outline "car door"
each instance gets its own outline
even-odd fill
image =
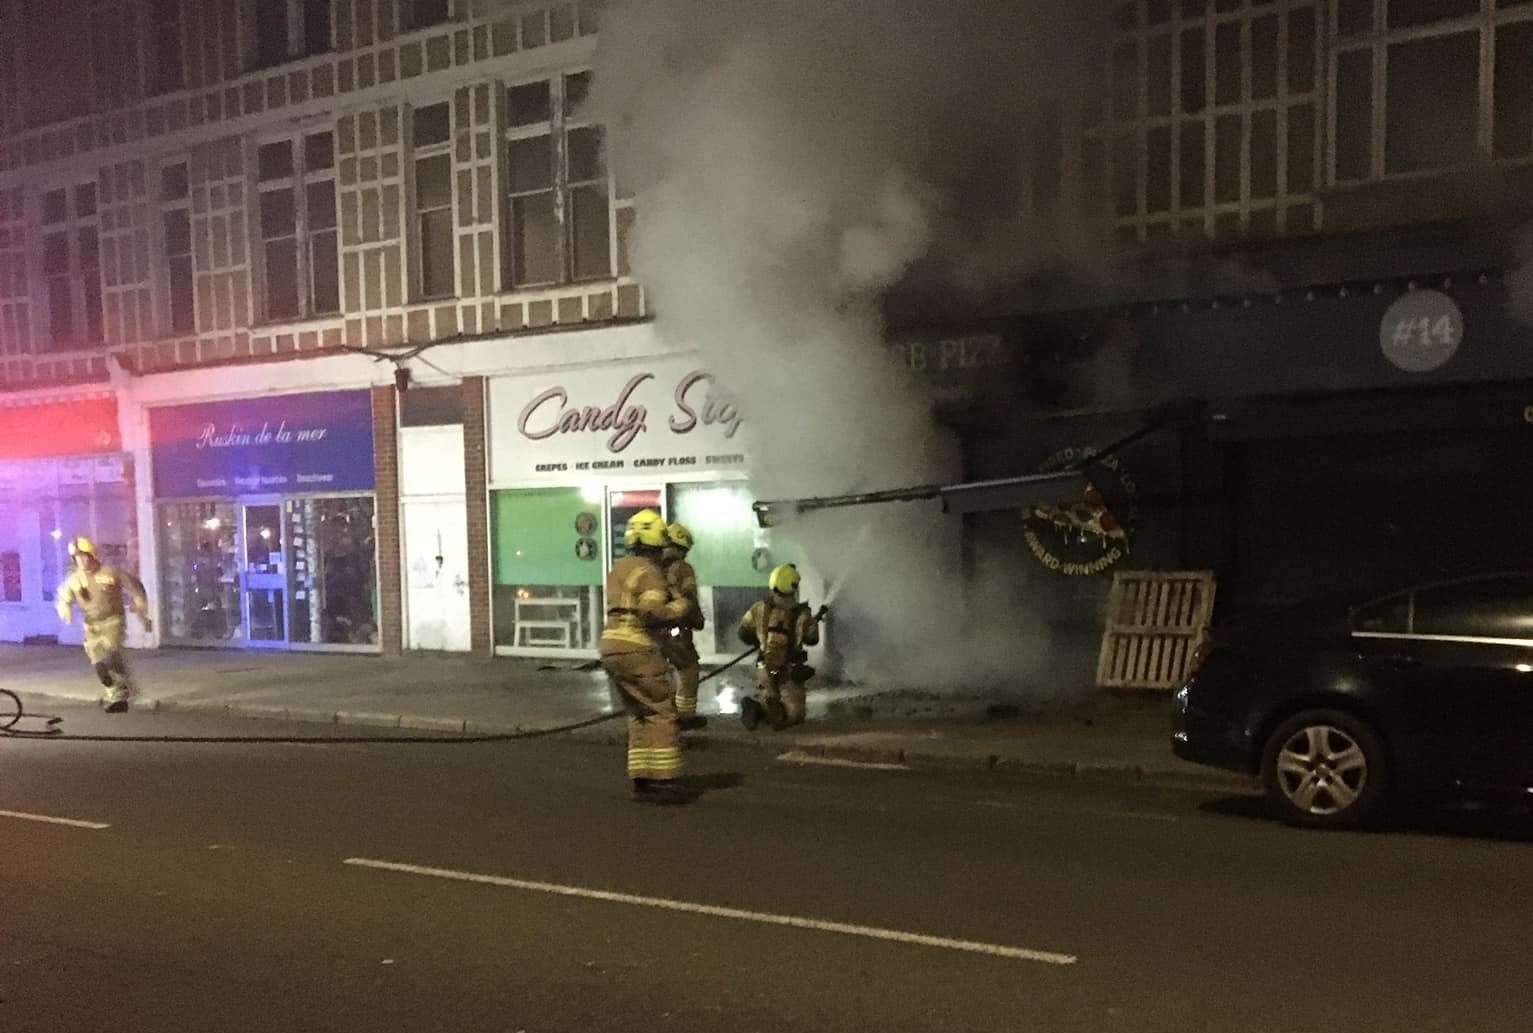
[[[1351,642],[1367,673],[1366,687],[1390,744],[1396,778],[1414,784],[1435,785],[1450,777],[1441,767],[1443,761],[1461,755],[1478,737],[1478,730],[1470,725],[1472,710],[1446,705],[1439,672],[1429,671],[1415,651],[1410,628],[1414,593],[1407,590],[1354,607],[1350,615]]]
[[[1465,783],[1505,787],[1533,785],[1533,576],[1503,576],[1421,587],[1414,593],[1410,625],[1410,654],[1426,684],[1427,712],[1436,716],[1451,733],[1453,754],[1439,758],[1456,771]]]

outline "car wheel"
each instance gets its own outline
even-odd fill
[[[1283,818],[1294,825],[1317,828],[1355,828],[1377,814],[1385,795],[1387,771],[1384,743],[1366,722],[1348,713],[1324,708],[1299,712],[1281,723],[1267,739],[1263,754],[1262,775],[1267,797]]]

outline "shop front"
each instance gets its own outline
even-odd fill
[[[379,612],[371,400],[367,390],[307,393],[154,408],[149,414],[163,639],[169,644],[372,651],[379,648]]]
[[[697,543],[689,559],[697,570],[707,628],[698,636],[699,651],[712,658],[734,651],[734,626],[761,592],[770,560],[753,514],[745,475],[747,430],[733,397],[694,356],[492,379],[487,387],[494,640],[497,652],[524,655],[590,655],[596,649],[603,622],[605,575],[624,553],[623,534],[627,520],[640,509],[652,508],[692,529]]]
[[[80,625],[62,626],[55,612],[55,590],[68,572],[67,542],[77,535],[91,536],[106,561],[133,567],[135,531],[132,462],[122,451],[115,398],[108,395],[47,404],[0,407],[0,641],[79,641]]]

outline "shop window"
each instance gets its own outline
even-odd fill
[[[493,603],[496,646],[594,649],[604,620],[602,589],[604,578],[601,500],[590,501],[591,492],[576,488],[538,488],[494,492],[492,501]]]
[[[289,551],[289,593],[291,601],[290,641],[296,643],[362,645],[378,644],[378,607],[374,528],[374,500],[368,497],[336,498],[291,500],[286,503]]]
[[[40,551],[41,595],[45,603],[54,601],[57,589],[64,577],[62,555],[65,550],[62,532],[58,526],[53,504],[49,499],[39,502],[38,514]]]
[[[736,651],[738,623],[750,606],[762,596],[767,577],[753,565],[758,531],[748,487],[742,482],[675,483],[668,488],[670,518],[687,526],[697,541],[688,559],[698,574],[701,604],[708,627],[697,637],[701,652],[718,654]]]
[[[0,551],[0,600],[10,603],[18,603],[23,601],[21,556],[19,552],[12,550]]]
[[[164,634],[173,641],[217,643],[240,639],[242,631],[236,513],[232,503],[192,502],[163,504],[158,509],[160,568],[160,608]]]

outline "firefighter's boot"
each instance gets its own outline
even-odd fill
[[[753,697],[746,697],[741,700],[740,707],[740,714],[742,723],[747,730],[754,731],[762,722],[764,715],[764,709],[761,703]]]
[[[765,718],[774,730],[781,731],[789,725],[788,713],[780,698],[769,698],[764,704]]]

